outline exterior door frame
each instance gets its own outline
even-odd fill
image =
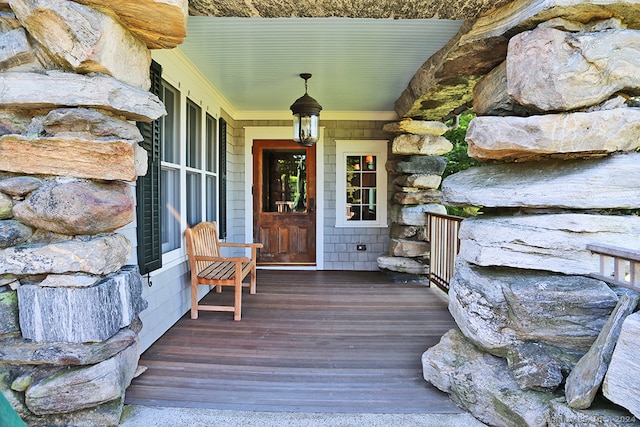
[[[245,241],[253,241],[253,199],[252,195],[253,173],[253,156],[252,152],[254,140],[273,140],[292,139],[292,126],[290,127],[245,127],[245,177],[244,184],[245,194],[249,196],[245,197]],[[267,269],[323,270],[324,224],[324,127],[319,128],[319,139],[316,145],[316,266],[285,266],[259,267]]]

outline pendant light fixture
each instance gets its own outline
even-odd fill
[[[307,80],[313,76],[309,73],[303,73],[299,76],[305,80],[305,94],[294,102],[290,108],[294,117],[293,121],[294,129],[294,134],[293,139],[303,146],[312,146],[318,141],[319,135],[319,115],[322,108],[318,102],[307,93]]]

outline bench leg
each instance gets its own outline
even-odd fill
[[[236,275],[235,283],[234,288],[234,320],[237,321],[241,320],[241,309],[242,287],[242,281],[240,275]]]
[[[198,317],[198,307],[197,309],[198,303],[198,288],[197,284],[192,283],[191,286],[191,319],[197,319]]]
[[[251,271],[250,284],[250,294],[256,294],[256,281],[257,283],[256,276],[256,268],[255,264],[254,264]]]

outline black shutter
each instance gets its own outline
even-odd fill
[[[137,125],[144,139],[141,145],[148,153],[148,170],[146,175],[138,177],[136,186],[137,204],[137,238],[138,244],[137,249],[138,263],[140,271],[143,275],[160,268],[162,264],[160,189],[160,168],[161,164],[160,153],[161,136],[160,119],[150,122],[138,122]],[[151,68],[151,85],[150,92],[161,97],[161,81],[162,69],[159,63],[152,61]]]
[[[218,126],[219,134],[219,204],[219,217],[218,221],[219,235],[221,239],[225,239],[227,235],[227,169],[226,165],[227,145],[227,122],[222,118],[220,118]]]

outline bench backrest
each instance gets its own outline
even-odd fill
[[[196,261],[195,256],[221,257],[216,221],[213,222],[202,222],[191,228],[187,228],[185,233],[187,244],[187,248],[190,264],[192,271],[200,272],[212,261]]]

